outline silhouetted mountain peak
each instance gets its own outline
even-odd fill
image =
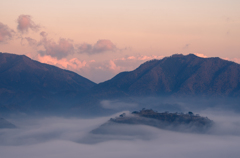
[[[105,82],[101,83],[94,88],[96,92],[101,92],[107,95],[174,95],[226,95],[239,96],[240,92],[240,65],[229,61],[218,58],[202,58],[197,56],[193,54],[184,55],[180,54],[175,54],[169,57],[166,57],[160,60],[153,60],[145,62],[136,69],[132,71],[128,72],[120,73],[110,80]]]
[[[27,105],[35,106],[41,102],[45,104],[51,104],[49,100],[52,100],[52,104],[58,104],[55,102],[61,103],[60,99],[65,98],[66,101],[70,99],[74,100],[75,95],[75,100],[81,94],[86,94],[95,84],[95,83],[73,72],[59,68],[55,66],[50,65],[41,63],[37,61],[33,60],[28,57],[24,55],[19,55],[4,53],[0,53],[0,94],[1,96],[0,105],[8,105],[10,104],[16,106],[29,104]]]

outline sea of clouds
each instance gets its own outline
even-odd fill
[[[8,120],[19,127],[15,129],[0,129],[0,158],[64,158],[68,157],[75,158],[120,158],[124,157],[135,158],[144,158],[148,157],[157,158],[161,157],[166,158],[178,157],[179,158],[193,157],[198,158],[206,157],[217,158],[224,158],[228,157],[235,158],[239,157],[240,153],[239,147],[240,145],[240,117],[239,113],[220,111],[202,111],[201,115],[207,116],[217,124],[206,134],[188,133],[184,133],[165,130],[143,125],[121,125],[115,129],[109,128],[110,134],[94,134],[90,132],[100,126],[111,118],[119,115],[120,113],[111,116],[95,118],[89,118],[85,119],[81,118],[43,117],[37,118],[9,118]]]

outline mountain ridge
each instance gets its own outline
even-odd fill
[[[77,83],[85,89],[89,89],[95,85],[95,83],[86,78],[81,76],[74,72],[68,71],[70,70],[65,70],[52,65],[41,63],[37,61],[33,60],[28,57],[24,55],[17,55],[13,54],[3,53],[0,52],[1,57],[0,58],[0,65],[1,63],[0,71],[1,75],[2,75],[7,72],[10,71],[10,73],[14,73],[15,74],[10,74],[10,76],[19,77],[17,76],[24,75],[23,72],[26,71],[30,71],[27,73],[35,73],[35,71],[40,70],[42,74],[41,74],[37,76],[31,76],[36,78],[33,78],[31,79],[37,79],[39,76],[43,78],[49,77],[45,75],[50,75],[50,77],[53,77],[57,78],[58,77],[57,74],[52,74],[48,72],[50,71],[54,71],[58,73],[65,73],[63,74],[67,76],[66,77],[62,76],[65,80],[70,79],[71,82],[73,82],[77,80],[84,80],[85,83],[84,84],[80,83],[82,84]],[[43,85],[43,87],[48,87],[45,85]],[[72,81],[71,80],[71,79],[77,79]],[[38,84],[41,81],[37,81]],[[7,60],[10,60],[8,63]],[[90,81],[87,83],[85,82]],[[71,87],[74,88],[76,87]],[[10,66],[9,64],[10,62]]]
[[[41,111],[48,112],[53,112],[61,110],[64,114],[68,111],[70,113],[83,113],[87,112],[92,113],[110,112],[103,108],[100,101],[104,100],[124,98],[128,101],[133,102],[133,97],[164,96],[213,96],[240,97],[240,65],[236,63],[218,58],[219,57],[209,58],[202,58],[192,54],[187,55],[177,54],[159,60],[155,59],[145,62],[133,71],[123,72],[119,73],[111,79],[101,83],[97,84],[73,72],[50,65],[41,63],[33,60],[23,55],[19,55],[4,53],[0,53],[0,113],[15,111],[23,112],[35,110],[37,112]]]
[[[0,53],[0,105],[1,109],[5,110],[10,109],[38,108],[43,108],[48,105],[50,107],[54,106],[58,108],[62,106],[70,106],[72,103],[77,104],[82,96],[86,95],[89,91],[96,83],[93,82],[77,74],[77,73],[62,69],[55,66],[50,65],[41,63],[37,61],[33,60],[28,57],[24,55],[18,55],[6,53]],[[70,105],[67,105],[68,101]]]
[[[116,76],[109,80],[101,83],[93,87],[95,93],[103,92],[108,95],[112,95],[116,92],[116,95],[176,95],[180,94],[193,95],[203,95],[201,94],[210,95],[216,95],[239,96],[240,90],[240,65],[236,63],[218,58],[219,57],[207,58],[201,58],[193,54],[186,55],[186,56],[177,54],[169,57],[166,57],[160,60],[154,60],[148,61],[142,64],[136,69],[132,71],[119,73]],[[107,89],[110,87],[111,90]]]

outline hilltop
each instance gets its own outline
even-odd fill
[[[126,114],[124,113],[119,116],[115,118],[111,118],[108,122],[102,125],[98,128],[92,131],[92,133],[97,134],[105,133],[109,127],[118,125],[122,124],[139,125],[144,125],[151,126],[162,129],[178,131],[183,132],[207,132],[208,129],[212,127],[213,123],[214,122],[206,117],[203,117],[199,115],[195,115],[191,112],[186,113],[188,114],[180,113],[169,113],[167,112],[159,113],[150,109],[144,109],[139,111],[135,111],[130,114]]]

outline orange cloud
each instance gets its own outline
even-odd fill
[[[129,71],[134,69],[138,67],[139,65],[148,60],[157,59],[162,59],[163,57],[164,56],[149,55],[151,56],[141,55],[138,55],[134,56],[130,56],[123,58],[119,58],[110,60],[107,64],[109,65],[105,68],[109,68],[109,70],[115,72],[115,74],[120,72],[123,71]]]
[[[56,58],[49,56],[51,55],[46,55],[44,56],[38,55],[38,61],[44,63],[57,66],[64,69],[68,69],[74,71],[75,71],[82,68],[86,66],[87,62],[85,61],[80,61],[76,58],[71,58],[73,59],[68,60],[65,58],[59,60]]]
[[[209,56],[203,55],[205,54],[194,53],[196,56],[204,58],[207,58]]]
[[[161,59],[165,56],[161,56],[151,55],[150,56],[144,55],[138,55],[134,56],[129,56],[124,58],[120,58],[114,59],[112,59],[117,61],[118,60],[132,60],[130,61],[136,60],[137,62],[137,60],[141,61],[145,61],[155,59]]]
[[[121,67],[116,65],[114,61],[112,59],[111,61],[110,59],[108,68],[113,71],[117,73],[120,71],[121,71]]]
[[[96,82],[104,81],[123,71],[131,71],[135,69],[143,63],[148,60],[155,59],[159,59],[163,57],[161,56],[157,56],[153,55],[149,56],[143,55],[129,56],[115,59],[102,61],[100,62],[93,59],[92,59],[88,61],[81,61],[76,58],[73,58],[69,60],[65,59],[67,58],[58,59],[58,58],[47,55],[41,56],[43,55],[38,55],[38,61],[49,64],[57,66],[61,68],[66,69],[73,71],[90,79]]]
[[[128,59],[135,59],[137,58],[133,56],[129,56],[129,57],[126,58]]]
[[[240,64],[240,58],[233,58],[232,61],[233,61]]]
[[[222,58],[229,61],[237,62],[236,63],[240,64],[240,58],[231,58],[233,59],[227,58]]]
[[[138,57],[138,60],[146,60],[144,61],[148,60],[157,59],[161,59],[164,57],[162,56],[158,56],[153,55],[149,56],[142,56]]]

